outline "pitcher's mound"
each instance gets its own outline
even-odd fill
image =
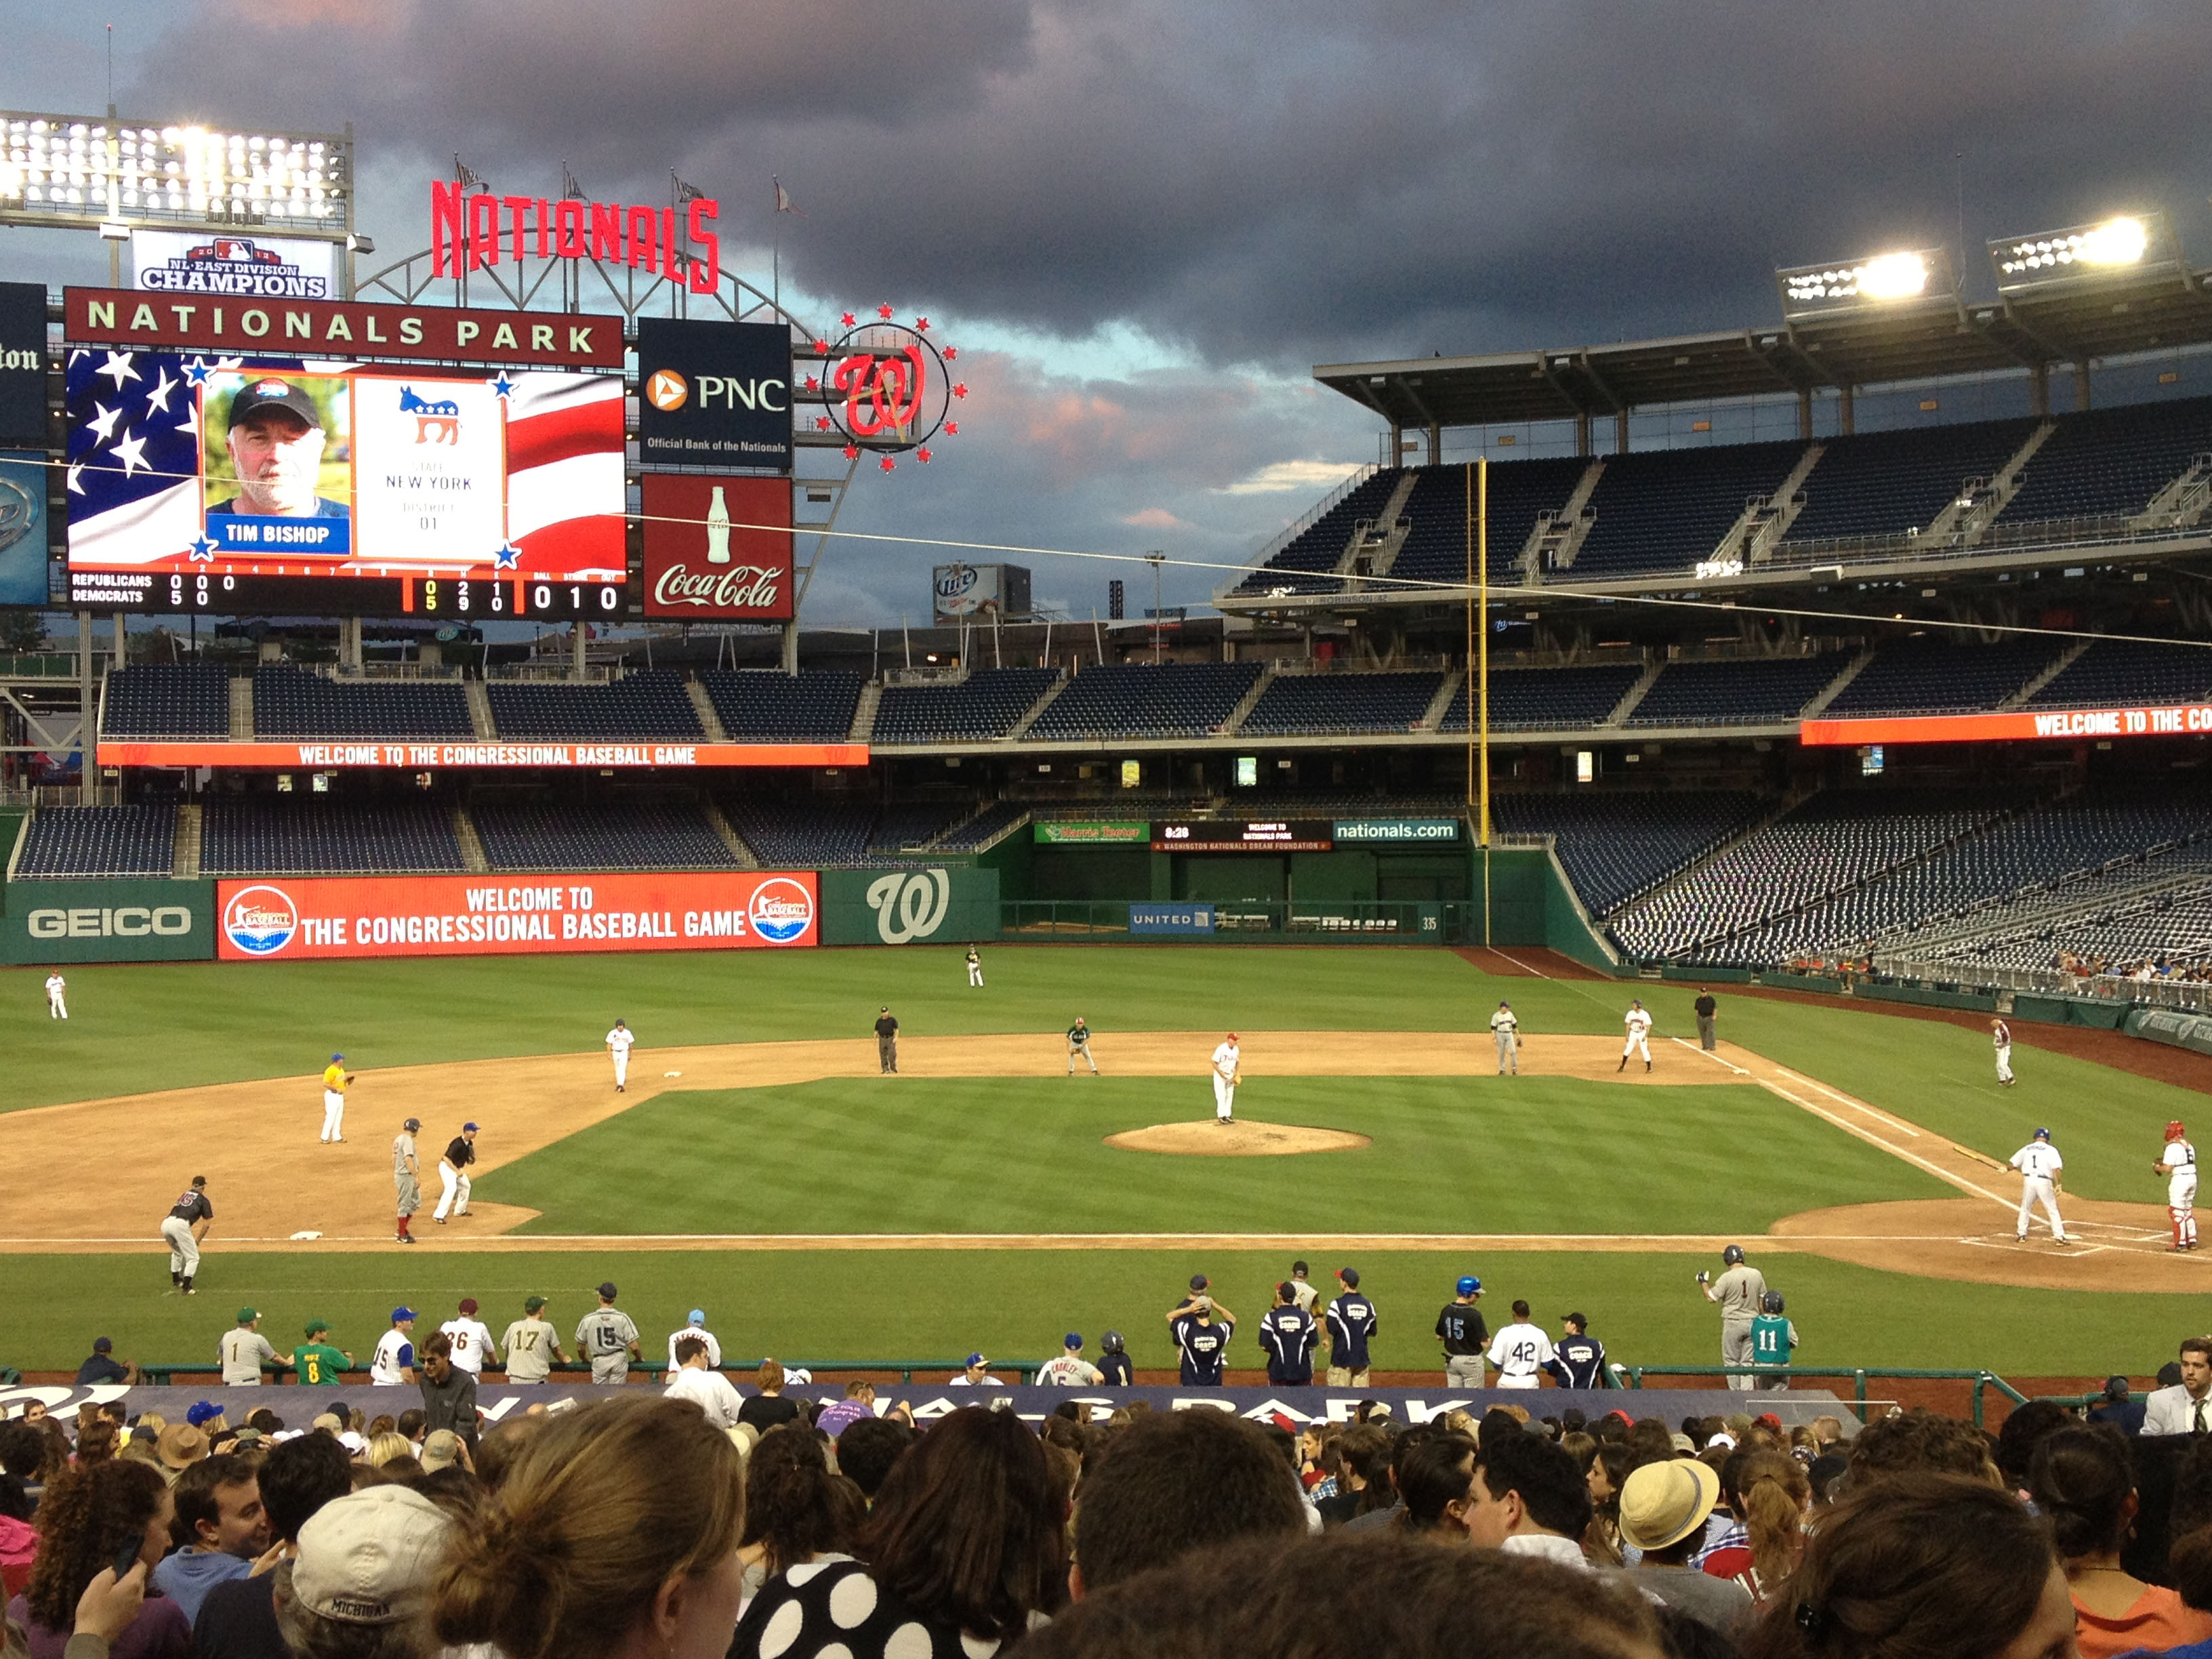
[[[1107,1136],[1104,1144],[1121,1149],[1174,1155],[1233,1157],[1277,1156],[1359,1149],[1371,1145],[1369,1136],[1335,1130],[1241,1120],[1226,1124],[1210,1120],[1149,1127]]]

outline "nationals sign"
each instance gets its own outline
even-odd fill
[[[217,883],[216,954],[222,961],[251,961],[507,954],[709,950],[813,945],[818,940],[818,896],[815,872],[732,872],[480,877],[470,876],[230,880]]]
[[[787,621],[794,616],[792,486],[787,477],[647,473],[641,479],[645,579],[644,612],[647,617],[707,620]]]

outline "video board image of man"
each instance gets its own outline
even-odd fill
[[[349,519],[349,503],[325,490],[344,490],[348,477],[345,435],[339,420],[346,390],[343,380],[263,375],[247,377],[222,406],[210,399],[210,409],[222,407],[222,416],[208,422],[210,441],[219,429],[224,435],[221,450],[210,441],[206,453],[209,518],[234,516]]]

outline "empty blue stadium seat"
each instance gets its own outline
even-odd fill
[[[404,738],[468,738],[475,734],[465,689],[458,680],[335,679],[289,665],[263,664],[254,672],[254,724],[257,735],[264,737]]]
[[[64,878],[119,876],[167,877],[173,871],[176,808],[167,804],[38,809],[31,817],[16,874],[21,878]]]
[[[1572,794],[1499,793],[1492,796],[1493,828],[1512,835],[1553,836],[1563,866],[1588,911],[1601,918],[1747,827],[1758,816],[1758,798],[1746,793],[1711,792],[1655,793],[1609,792]]]
[[[2056,416],[2056,429],[2037,452],[2021,475],[2021,488],[1998,519],[2001,527],[2075,517],[2124,516],[2139,513],[2200,453],[2212,451],[2212,399],[2193,398],[2065,414]]]
[[[1402,513],[1413,526],[1388,575],[1394,580],[1464,585],[1471,540],[1468,469],[1463,464],[1421,468]],[[1488,467],[1486,543],[1490,578],[1493,583],[1516,584],[1522,580],[1517,562],[1542,512],[1560,512],[1589,462],[1587,458],[1572,457],[1496,463]]]
[[[1823,714],[1832,718],[1891,714],[1945,714],[1993,709],[2014,697],[2030,680],[2050,666],[2063,647],[2063,641],[2047,639],[2003,641],[1993,646],[1966,646],[1946,637],[1885,645],[1828,704]]]
[[[1895,535],[1924,529],[1956,498],[1967,478],[1993,476],[2019,450],[2038,422],[2027,418],[1925,427],[1843,435],[1824,441],[1824,453],[1802,486],[1807,504],[1787,531],[1785,544],[1849,537]]]
[[[1204,737],[1218,732],[1264,672],[1259,663],[1238,662],[1146,665],[1101,665],[1084,670],[1043,711],[1028,735],[1044,740],[1121,737]]]
[[[696,805],[658,804],[580,805],[542,803],[479,805],[470,811],[489,864],[496,870],[637,870],[728,869],[737,867],[737,858]]]
[[[1357,521],[1377,516],[1387,504],[1401,475],[1397,469],[1382,469],[1370,476],[1240,584],[1235,591],[1243,594],[1329,592],[1340,587],[1341,580],[1322,574],[1334,570],[1346,552]]]
[[[194,664],[169,665],[152,665],[127,667],[109,673],[101,727],[106,735],[118,737],[191,737],[224,738],[230,733],[229,674],[220,665]]]
[[[1606,720],[1642,676],[1644,667],[1636,664],[1605,664],[1552,668],[1520,668],[1492,670],[1489,685],[1489,718],[1492,730],[1570,730],[1598,726]],[[1449,701],[1438,728],[1447,732],[1467,732],[1479,715],[1472,709],[1467,684]]]
[[[209,875],[462,872],[465,867],[450,807],[429,799],[356,803],[308,797],[266,796],[209,799],[204,806],[201,868]]]
[[[1713,555],[1723,538],[1743,513],[1749,497],[1775,493],[1803,453],[1804,445],[1792,441],[1727,446],[1699,450],[1636,452],[1608,458],[1589,506],[1595,519],[1567,575],[1575,580],[1614,579],[1665,572],[1686,572]]]
[[[857,672],[834,671],[805,671],[793,677],[777,671],[714,671],[702,676],[702,682],[724,730],[732,741],[838,743],[848,738],[865,681]]]
[[[2028,699],[2029,706],[2042,708],[2098,708],[2199,701],[2212,696],[2212,647],[2179,642],[2169,644],[2121,641],[2101,641],[2091,643],[2083,653]]]
[[[680,673],[662,670],[631,673],[607,684],[493,680],[487,688],[495,727],[502,740],[547,738],[691,742],[702,741],[705,732]]]
[[[1363,672],[1282,674],[1270,683],[1239,729],[1248,735],[1277,735],[1401,732],[1414,729],[1443,685],[1444,675],[1437,672]]]
[[[877,744],[978,741],[1006,736],[1062,673],[1056,668],[977,669],[957,684],[891,684],[883,690],[870,740]]]
[[[1776,724],[1796,720],[1802,708],[1846,665],[1847,655],[1838,653],[1805,658],[1668,663],[1626,720],[1631,727]]]

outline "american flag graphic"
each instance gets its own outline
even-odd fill
[[[202,387],[218,376],[228,386],[240,373],[355,377],[355,398],[398,399],[403,387],[434,400],[441,386],[489,388],[502,414],[504,535],[383,537],[383,545],[368,545],[356,534],[349,557],[321,562],[316,574],[392,575],[423,572],[459,576],[508,572],[579,580],[621,581],[625,569],[623,389],[617,375],[511,370],[465,380],[452,369],[422,371],[280,357],[225,357],[97,348],[73,349],[67,362],[69,547],[73,568],[191,569],[213,574],[268,572],[273,555],[221,551],[206,534],[198,410]],[[398,459],[359,453],[353,455],[357,489],[374,490],[376,470]]]

